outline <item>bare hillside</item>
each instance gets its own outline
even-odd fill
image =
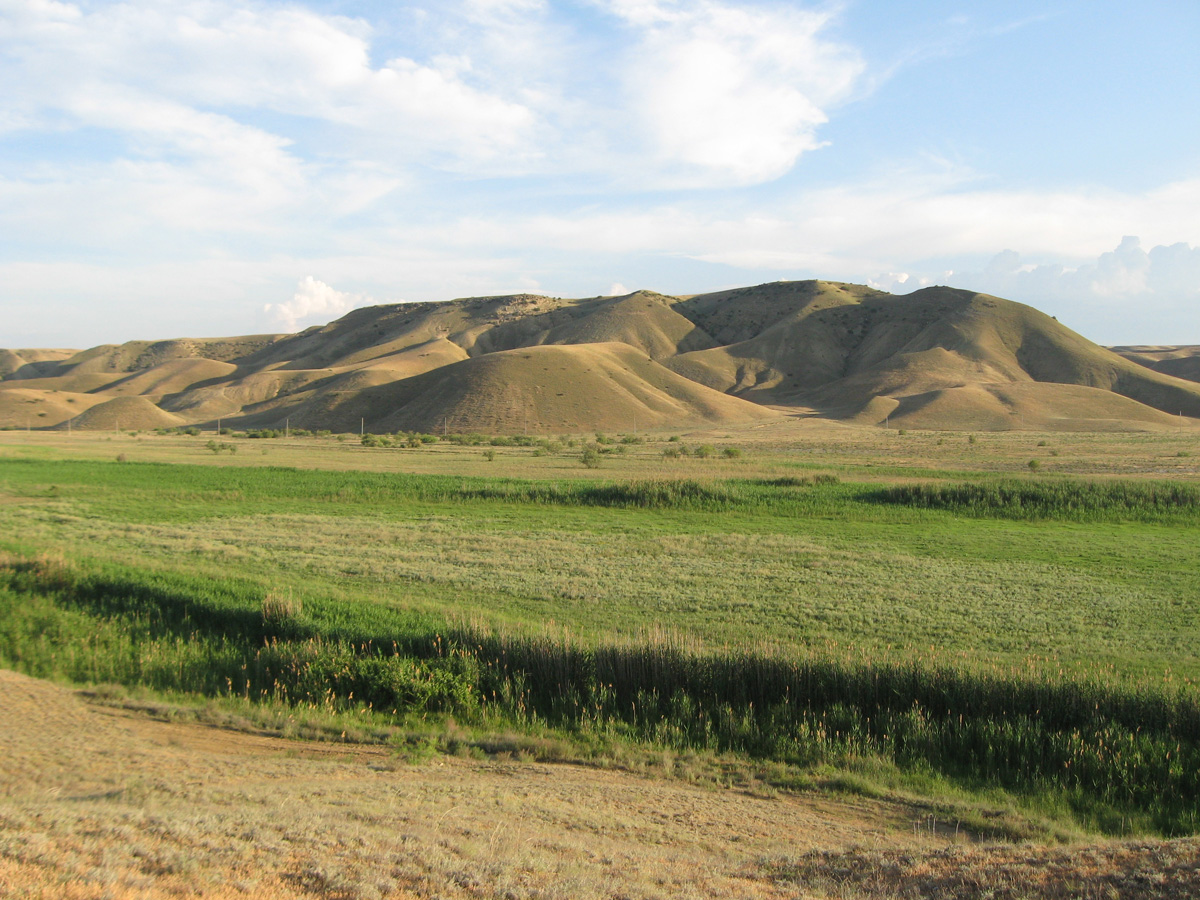
[[[1200,346],[1156,346],[1143,345],[1114,347],[1112,350],[1125,358],[1161,373],[1192,381],[1200,382]]]
[[[144,400],[128,427],[167,427],[170,423],[274,428],[283,424],[337,430],[579,431],[733,424],[780,415],[801,415],[940,430],[973,429],[1129,430],[1177,427],[1181,417],[1200,419],[1200,347],[1100,347],[1028,305],[948,287],[933,287],[898,297],[861,285],[810,281],[777,283],[677,298],[643,290],[619,297],[568,299],[526,294],[364,308],[295,335],[133,342],[81,351],[0,351],[0,427],[112,427],[106,401],[118,398]]]

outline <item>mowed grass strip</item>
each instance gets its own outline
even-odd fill
[[[665,627],[714,643],[760,643],[788,647],[852,647],[891,655],[936,653],[961,665],[992,663],[1092,669],[1102,665],[1131,678],[1200,677],[1200,553],[1192,518],[1129,522],[1120,511],[1101,521],[1014,518],[1006,508],[995,516],[877,502],[879,488],[805,476],[723,482],[557,484],[497,479],[97,462],[0,464],[0,487],[11,501],[0,505],[0,519],[10,550],[71,553],[88,546],[95,556],[178,574],[233,576],[352,608],[374,603],[505,626],[556,621],[585,639]]]

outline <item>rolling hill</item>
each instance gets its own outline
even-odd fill
[[[969,291],[937,286],[898,297],[860,285],[809,281],[767,284],[699,295],[667,296],[644,290],[617,297],[566,299],[526,294],[356,309],[336,321],[297,334],[133,342],[82,350],[0,350],[0,427],[154,428],[190,424],[261,428],[283,425],[344,431],[460,431],[549,433],[731,425],[787,416],[818,416],[860,423],[946,430],[1025,429],[1116,430],[1178,427],[1181,416],[1200,420],[1200,347],[1100,347],[1029,306]]]
[[[1139,346],[1113,347],[1113,351],[1124,357],[1161,373],[1200,383],[1200,346],[1191,346]]]

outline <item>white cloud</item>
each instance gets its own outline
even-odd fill
[[[635,42],[625,60],[627,102],[637,115],[637,127],[648,139],[661,167],[682,169],[675,179],[696,184],[749,184],[772,180],[790,169],[802,153],[821,146],[816,130],[827,121],[827,108],[847,99],[866,66],[856,52],[822,37],[831,14],[784,7],[759,7],[712,2],[678,3],[649,0],[614,0],[609,9],[635,31]]]
[[[310,324],[324,323],[339,317],[354,308],[372,304],[372,300],[364,295],[341,292],[309,275],[300,281],[291,300],[281,304],[267,304],[263,311],[286,332],[298,331],[301,323]]]
[[[877,283],[900,291],[977,274],[997,291],[1099,310],[1133,296],[1165,307],[1167,296],[1195,297],[1194,248],[1200,245],[1200,177],[1133,192],[1081,185],[1051,190],[1019,189],[952,166],[923,162],[817,188],[793,178],[754,192],[723,189],[775,179],[822,142],[825,120],[871,85],[859,52],[832,39],[839,7],[753,0],[594,0],[570,4],[541,0],[413,0],[370,22],[267,0],[131,0],[119,3],[0,0],[0,135],[16,152],[0,154],[0,305],[28,321],[53,298],[53,318],[75,325],[86,317],[57,310],[84,309],[112,335],[123,317],[147,335],[247,330],[267,301],[284,326],[334,317],[367,295],[435,299],[526,288],[586,295],[619,276],[666,291],[680,290],[677,272],[713,273],[723,283],[815,276]],[[1021,250],[1015,269],[985,265],[1004,246]],[[1129,246],[1110,253],[1121,234],[1139,234],[1149,251]],[[322,275],[294,293],[289,289],[307,271]]]
[[[1137,236],[1126,236],[1115,249],[1076,266],[1066,267],[1060,262],[1035,264],[1025,263],[1017,252],[1009,250],[997,254],[982,271],[963,272],[958,276],[964,285],[992,293],[1035,298],[1043,301],[1084,300],[1096,305],[1110,305],[1120,308],[1130,302],[1188,302],[1193,313],[1200,302],[1200,248],[1182,242],[1167,246],[1159,245],[1146,252]]]
[[[629,289],[623,284],[619,282],[615,282],[608,289],[606,296],[623,296],[630,293]]]
[[[1136,224],[1156,242],[1185,240],[1200,244],[1200,222],[1193,213],[1200,204],[1200,180],[1180,182],[1139,194],[1087,189],[1042,193],[979,188],[969,174],[915,172],[834,188],[803,191],[779,198],[770,205],[743,208],[713,207],[702,200],[624,209],[583,209],[557,214],[543,213],[461,217],[438,226],[402,227],[390,232],[396,243],[425,242],[446,248],[478,248],[488,253],[521,251],[531,247],[598,254],[666,254],[746,269],[786,271],[807,270],[828,277],[877,277],[876,273],[907,273],[915,277],[941,277],[947,266],[936,267],[934,276],[918,271],[931,258],[988,258],[1000,247],[1019,246],[1032,254],[1068,260],[1095,258],[1123,232],[1122,225]]]
[[[22,86],[18,97],[9,95],[9,104],[40,109],[48,119],[59,113],[78,117],[79,124],[120,129],[128,123],[129,110],[107,123],[103,119],[106,101],[114,95],[129,95],[137,85],[143,121],[155,121],[154,104],[225,110],[232,118],[267,111],[354,129],[359,135],[339,134],[354,146],[367,137],[385,142],[394,156],[426,158],[433,150],[443,159],[482,161],[522,141],[534,117],[524,106],[465,83],[457,73],[400,56],[374,67],[370,59],[371,29],[363,21],[319,15],[297,7],[255,6],[212,0],[185,4],[127,3],[89,8],[16,4],[22,14],[0,18],[0,37],[7,43],[8,59],[2,70],[8,83]],[[165,132],[173,127],[171,118],[156,123]]]

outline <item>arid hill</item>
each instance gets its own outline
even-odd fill
[[[1116,347],[1111,349],[1121,356],[1162,373],[1200,383],[1200,346],[1153,346],[1141,345]]]
[[[811,281],[776,283],[680,298],[641,290],[625,296],[569,299],[521,295],[363,308],[298,334],[139,342],[72,351],[0,351],[0,427],[148,428],[184,424],[274,427],[289,421],[295,427],[383,431],[559,432],[732,425],[785,415],[813,416],[913,428],[1115,430],[1176,427],[1181,417],[1200,418],[1200,347],[1124,347],[1115,352],[1096,345],[1030,306],[968,291],[936,286],[899,297],[859,285]]]

